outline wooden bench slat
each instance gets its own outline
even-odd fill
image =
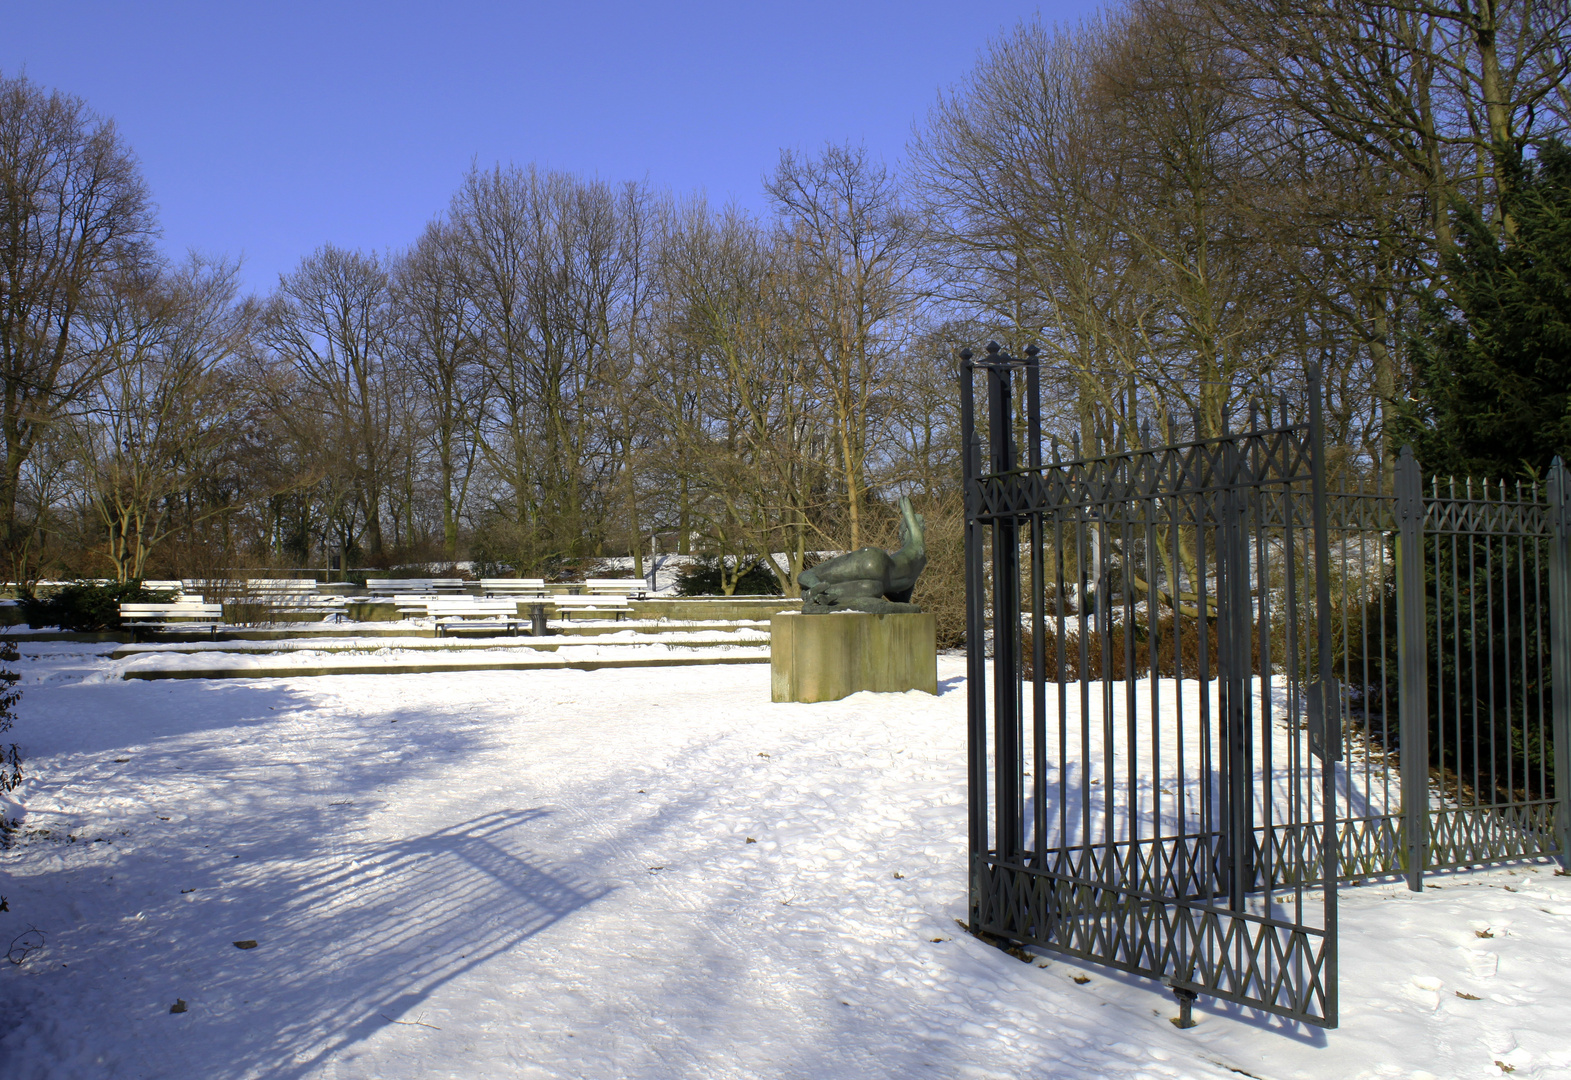
[[[585,585],[590,594],[609,595],[621,594],[641,599],[647,594],[648,588],[647,582],[640,578],[590,578],[585,580]]]
[[[118,609],[122,615],[155,615],[162,614],[188,616],[222,615],[222,605],[215,603],[183,603],[179,602],[165,603],[121,602]]]
[[[491,579],[481,578],[480,585],[483,593],[487,595],[501,594],[531,597],[546,595],[546,584],[544,579],[515,578],[511,579]]]
[[[631,611],[631,602],[625,594],[616,596],[606,595],[598,595],[556,596],[549,598],[549,603],[553,604],[564,619],[570,619],[572,612],[576,611],[588,613],[605,612],[613,613],[618,619]]]
[[[424,606],[426,616],[435,619],[437,636],[444,636],[450,629],[503,629],[511,636],[516,636],[518,628],[526,621],[519,616],[516,601],[504,598],[468,598],[438,598],[427,601]]]
[[[170,603],[121,602],[118,606],[122,626],[133,629],[207,626],[215,636],[222,621],[222,604],[185,601]]]

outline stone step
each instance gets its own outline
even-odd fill
[[[450,672],[547,670],[576,670],[589,671],[618,668],[653,668],[719,665],[768,664],[771,660],[766,653],[730,656],[704,657],[607,658],[578,660],[536,658],[513,660],[498,659],[485,662],[437,663],[416,661],[393,663],[324,664],[307,667],[281,666],[275,667],[149,668],[126,671],[122,677],[129,680],[298,678],[337,675],[371,675],[428,674]]]
[[[565,647],[570,649],[587,645],[582,635],[559,634],[541,638],[521,637],[405,637],[403,643],[380,636],[370,639],[363,635],[316,640],[294,636],[280,640],[209,640],[144,642],[124,644],[109,655],[112,660],[145,655],[257,655],[320,651],[350,654],[367,652],[369,648],[406,648],[424,655],[435,655],[448,652],[499,651],[555,652]],[[743,627],[749,634],[672,642],[668,647],[685,648],[711,648],[727,646],[768,647],[769,638],[768,627]],[[635,648],[661,644],[656,635],[647,635],[633,640],[619,639],[592,642],[595,648]],[[700,626],[686,631],[695,634],[713,631],[715,627]]]

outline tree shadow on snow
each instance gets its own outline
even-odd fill
[[[220,924],[196,935],[188,946],[208,969],[189,993],[191,1009],[212,1021],[177,1048],[181,1066],[200,1064],[204,1076],[219,1078],[258,1074],[284,1078],[308,1076],[347,1047],[394,1023],[407,1023],[436,988],[512,948],[610,891],[530,854],[532,828],[551,816],[541,809],[507,809],[407,839],[346,844],[334,856],[288,861],[229,888],[224,908],[213,913]],[[243,936],[258,939],[258,949],[239,951],[228,940]]]
[[[45,846],[77,833],[53,861],[30,861],[35,871],[6,883],[12,911],[48,931],[52,955],[29,967],[27,983],[0,987],[0,1060],[47,1075],[75,1075],[62,1059],[79,1041],[66,1019],[88,1011],[114,1057],[148,1075],[300,1078],[375,1030],[403,1021],[435,988],[513,947],[611,890],[535,855],[548,810],[501,809],[422,833],[405,822],[379,823],[381,788],[449,769],[490,744],[486,727],[424,704],[362,710],[357,723],[316,726],[312,716],[372,683],[319,680],[309,690],[278,681],[83,684],[32,696],[29,724],[56,762],[29,780],[47,790],[113,792],[113,805],[63,800],[70,810],[27,815],[55,829]],[[178,996],[190,1005],[186,1016],[165,1016]],[[256,949],[236,949],[234,940],[258,940]]]

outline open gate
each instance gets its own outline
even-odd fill
[[[1336,1025],[1336,885],[1338,869],[1336,761],[1342,750],[1343,695],[1334,674],[1324,468],[1317,387],[1311,386],[1308,423],[1258,416],[1250,431],[1181,443],[1148,437],[1069,460],[1043,460],[1036,350],[1017,360],[990,344],[985,358],[963,354],[962,415],[965,462],[970,819],[971,931],[1052,949],[1163,981],[1179,996],[1182,1023],[1200,993],[1325,1027]],[[1015,431],[1017,375],[1024,375],[1023,431]],[[980,404],[972,385],[979,372],[986,383]]]

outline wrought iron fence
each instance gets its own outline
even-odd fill
[[[1182,1023],[1200,993],[1322,1026],[1336,1025],[1336,884],[1401,873],[1416,890],[1427,870],[1566,854],[1571,692],[1568,631],[1567,476],[1560,466],[1536,488],[1424,487],[1410,453],[1386,470],[1369,462],[1362,477],[1327,475],[1316,385],[1304,421],[1256,413],[1248,431],[1182,442],[1124,428],[1121,443],[1087,456],[1044,458],[1034,350],[1017,360],[991,346],[983,359],[963,354],[972,930],[1161,979],[1179,995]],[[977,429],[976,376],[985,378],[986,439]]]
[[[1555,763],[1555,751],[1566,752],[1571,682],[1566,665],[1566,472],[1558,461],[1544,482],[1536,485],[1431,479],[1426,488],[1413,455],[1403,451],[1386,486],[1377,468],[1373,483],[1331,494],[1332,534],[1344,552],[1344,590],[1336,604],[1339,672],[1348,692],[1348,745],[1366,802],[1345,808],[1341,833],[1342,878],[1401,873],[1419,890],[1426,872],[1526,858],[1567,856],[1567,831],[1556,810],[1565,805],[1566,768]]]

